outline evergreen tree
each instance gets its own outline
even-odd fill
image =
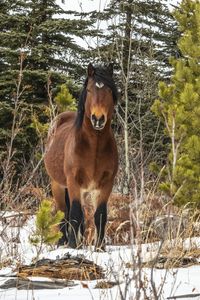
[[[35,245],[39,245],[41,249],[44,244],[46,244],[51,245],[57,243],[59,239],[62,235],[58,228],[59,224],[62,220],[64,217],[64,213],[58,210],[56,214],[53,214],[53,205],[51,200],[43,200],[40,206],[36,215],[36,229],[34,233],[30,238],[31,243]]]
[[[174,69],[173,75],[169,84],[161,82],[159,86],[159,95],[160,99],[155,102],[153,108],[156,113],[162,117],[166,125],[166,131],[171,140],[171,151],[169,155],[169,162],[168,171],[170,175],[168,181],[162,183],[161,188],[167,192],[174,199],[176,203],[181,204],[192,203],[200,207],[200,117],[199,119],[200,111],[200,2],[197,0],[193,1],[187,0],[183,0],[179,9],[176,10],[174,14],[179,24],[179,28],[182,34],[179,40],[178,45],[183,58],[176,59],[172,59],[171,63]]]
[[[78,44],[74,37],[83,38],[87,35],[93,35],[91,28],[92,22],[72,11],[66,12],[57,5],[55,0],[9,0],[0,2],[0,153],[0,158],[2,162],[7,156],[7,146],[14,132],[15,137],[12,145],[14,149],[14,158],[17,163],[18,168],[20,168],[22,158],[28,160],[32,151],[38,140],[37,133],[32,125],[32,116],[37,115],[37,119],[42,123],[46,123],[49,117],[47,111],[46,106],[48,103],[49,91],[53,99],[58,92],[61,85],[66,83],[70,77],[75,80],[79,79],[85,72],[85,67],[82,61],[86,54],[85,49]],[[20,126],[19,130],[13,130],[13,118],[18,127]]]
[[[59,112],[62,112],[68,110],[76,110],[76,101],[70,93],[68,87],[67,88],[65,84],[61,85],[60,90],[56,96],[55,99],[55,101],[58,107]]]
[[[118,109],[121,132],[124,132],[124,138],[125,144],[126,176],[129,177],[128,173],[128,169],[136,170],[137,166],[145,161],[146,167],[152,157],[159,162],[163,160],[165,156],[163,144],[167,140],[163,135],[162,130],[158,130],[158,121],[152,113],[150,108],[154,100],[157,96],[157,85],[159,80],[163,79],[168,80],[171,69],[167,59],[172,55],[180,56],[176,44],[178,34],[176,21],[171,14],[167,5],[167,1],[125,0],[112,0],[108,8],[100,14],[98,13],[97,17],[108,22],[108,32],[99,39],[98,51],[103,59],[112,60],[115,64],[118,74],[117,79],[121,92],[121,101]],[[142,150],[144,151],[142,157],[138,154]]]
[[[119,63],[119,51],[123,61],[124,68],[126,66],[130,48],[130,42],[132,43],[131,56],[135,55],[135,60],[138,58],[140,53],[145,54],[145,58],[151,62],[151,66],[154,66],[158,76],[163,79],[168,79],[169,77],[171,66],[169,63],[169,57],[172,56],[178,57],[180,54],[176,44],[179,34],[177,27],[177,23],[169,9],[168,5],[168,1],[164,0],[163,1],[155,0],[148,1],[144,0],[111,0],[109,6],[101,13],[94,14],[94,17],[108,22],[108,31],[100,36],[98,47],[102,57],[108,60],[112,60]]]
[[[75,42],[74,36],[81,37],[91,33],[88,28],[92,23],[81,18],[77,19],[71,17],[76,12],[64,12],[56,3],[56,1],[48,0],[29,0],[19,1],[9,0],[3,5],[2,3],[0,26],[1,31],[0,38],[0,49],[4,64],[7,66],[7,74],[2,68],[1,77],[1,98],[9,97],[15,88],[15,83],[19,69],[19,61],[20,53],[24,52],[23,71],[23,85],[27,87],[26,96],[26,100],[32,103],[42,101],[47,101],[47,95],[45,86],[50,75],[52,83],[56,84],[63,83],[67,77],[62,75],[62,71],[68,74],[67,75],[80,77],[84,71],[81,65],[81,58],[85,50]]]

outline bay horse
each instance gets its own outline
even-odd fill
[[[104,249],[105,240],[104,242],[105,227],[107,220],[107,203],[113,186],[114,180],[118,167],[118,155],[117,148],[111,125],[111,121],[117,99],[117,91],[116,86],[112,77],[113,73],[111,64],[107,68],[95,67],[90,63],[88,66],[87,75],[79,100],[77,112],[65,112],[58,115],[50,135],[47,142],[45,158],[44,160],[47,172],[51,179],[52,192],[55,199],[56,208],[65,213],[65,219],[60,225],[60,229],[63,235],[59,242],[59,245],[66,244],[71,248],[78,248],[81,244],[83,235],[85,235],[87,243],[92,242],[94,229],[96,228],[96,236],[95,249]]]

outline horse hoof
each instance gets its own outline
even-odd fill
[[[65,238],[60,238],[57,244],[57,247],[63,246],[68,244],[66,243],[68,242]]]
[[[70,243],[70,241],[67,245],[68,248],[77,249],[82,249],[82,244],[77,245],[76,243]]]
[[[77,246],[76,242],[68,242],[67,247],[69,248],[76,249],[77,247]]]

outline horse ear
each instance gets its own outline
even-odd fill
[[[113,76],[113,63],[109,63],[108,67],[107,68],[108,71],[111,77]]]
[[[95,70],[92,64],[93,63],[89,63],[87,71],[87,75],[91,77],[94,75]]]

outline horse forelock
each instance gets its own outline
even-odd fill
[[[118,103],[117,102],[117,97],[118,91],[117,93],[117,88],[113,79],[109,73],[108,70],[101,67],[96,67],[98,68],[95,68],[94,76],[93,76],[95,83],[96,83],[102,87],[103,87],[102,84],[110,88],[112,92],[114,104]]]
[[[113,79],[110,75],[107,69],[105,69],[101,67],[96,67],[95,70],[93,77],[92,77],[95,83],[95,84],[98,88],[102,88],[105,86],[109,87],[112,92],[114,105],[115,104],[117,103],[117,88]],[[78,105],[77,116],[75,121],[75,125],[77,128],[81,128],[83,121],[85,110],[85,103],[87,95],[87,86],[89,78],[90,77],[87,77],[84,84],[82,91],[80,95]]]

